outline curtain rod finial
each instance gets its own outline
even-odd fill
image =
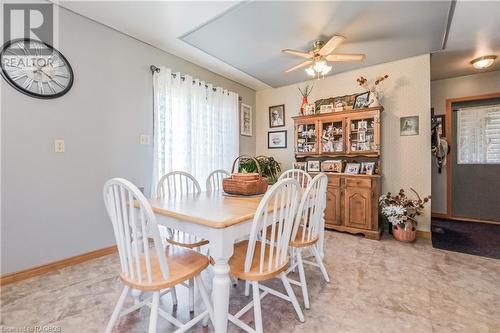
[[[154,73],[154,72],[158,73],[160,72],[160,68],[156,67],[155,65],[151,65],[150,68],[151,72]]]

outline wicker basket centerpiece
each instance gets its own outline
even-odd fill
[[[232,167],[231,176],[223,179],[223,191],[229,194],[240,195],[246,195],[246,196],[262,194],[266,192],[268,187],[268,180],[266,177],[262,177],[262,172],[258,161],[254,158],[250,156],[245,155],[241,155],[234,160]],[[243,173],[235,172],[236,165],[238,160],[243,157],[252,159],[255,161],[257,168],[258,173]]]

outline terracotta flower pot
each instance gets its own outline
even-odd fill
[[[416,230],[415,226],[412,225],[412,226],[405,229],[398,226],[393,225],[392,228],[392,232],[395,239],[402,242],[412,242],[415,240],[416,236]]]

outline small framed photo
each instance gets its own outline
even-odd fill
[[[248,105],[242,103],[241,105],[240,112],[240,134],[244,136],[252,136],[253,119],[252,118],[252,107]]]
[[[360,164],[358,163],[347,163],[344,172],[348,174],[358,174],[360,169]]]
[[[375,167],[375,162],[362,162],[361,165],[360,173],[362,174],[373,175]]]
[[[368,125],[367,121],[363,120],[358,122],[358,130],[364,130],[366,131],[368,127],[366,126]]]
[[[357,139],[359,143],[362,143],[366,141],[366,132],[364,131],[359,131],[357,134]]]
[[[400,136],[411,136],[418,135],[419,133],[419,116],[411,116],[407,117],[401,117],[400,120]]]
[[[283,103],[282,105],[278,105],[269,107],[269,126],[270,128],[279,127],[285,126],[285,106]]]
[[[306,163],[304,162],[294,162],[293,165],[293,169],[297,169],[301,170],[306,171]]]
[[[315,105],[313,104],[306,104],[304,107],[304,115],[311,115],[315,114]]]
[[[285,130],[281,131],[272,131],[268,132],[268,149],[278,149],[287,148],[287,132],[288,131]]]
[[[353,109],[356,109],[363,108],[368,106],[370,102],[369,100],[369,96],[370,92],[368,91],[357,95],[356,95],[353,107]]]
[[[321,105],[320,108],[320,112],[321,114],[326,113],[330,113],[334,111],[334,107],[333,104],[329,104],[325,105]]]
[[[321,170],[324,172],[330,172],[341,173],[342,171],[342,160],[326,160],[321,163]]]
[[[307,172],[320,172],[320,161],[318,160],[311,160],[307,161]]]

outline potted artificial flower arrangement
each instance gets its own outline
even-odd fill
[[[392,225],[392,232],[395,239],[405,242],[414,242],[416,235],[416,228],[417,222],[416,217],[422,214],[425,204],[430,200],[431,196],[427,196],[423,200],[414,189],[410,188],[410,190],[414,192],[418,199],[412,199],[407,196],[402,188],[396,196],[392,196],[390,192],[380,197],[381,212],[388,220]]]

